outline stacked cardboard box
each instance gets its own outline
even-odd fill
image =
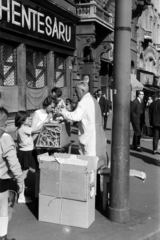
[[[96,183],[96,171],[98,158],[96,157],[83,156],[79,155],[63,154],[57,153],[53,156],[39,155],[40,175],[39,202],[39,221],[42,221],[66,225],[78,227],[87,228],[92,224],[95,219],[95,205]]]

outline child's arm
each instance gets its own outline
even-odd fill
[[[15,144],[12,138],[9,134],[3,134],[3,135],[0,140],[1,144],[2,151],[3,155],[3,159],[4,157],[7,163],[8,169],[9,171],[10,169],[13,175],[16,180],[19,187],[21,190],[23,183],[23,172],[22,172],[20,164],[17,157],[16,149]]]

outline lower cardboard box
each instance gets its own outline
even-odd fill
[[[87,228],[95,221],[95,197],[86,202],[70,200],[70,199],[57,198],[50,196],[43,195],[39,194],[39,221],[40,221],[59,224],[64,225],[72,226],[76,227]]]

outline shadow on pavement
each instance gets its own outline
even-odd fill
[[[33,202],[28,204],[26,204],[26,205],[30,211],[35,217],[38,221],[38,198],[34,198]]]
[[[145,163],[150,164],[157,166],[160,161],[160,160],[153,158],[149,156],[144,155],[142,151],[142,153],[132,152],[130,152],[130,155],[136,158],[138,158],[145,162]]]

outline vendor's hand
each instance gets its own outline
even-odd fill
[[[55,118],[62,116],[61,112],[59,111],[57,111],[54,115]]]
[[[103,117],[104,116],[107,114],[103,113]]]
[[[51,112],[49,112],[48,117],[49,121],[53,116],[53,113]]]
[[[68,111],[66,110],[68,109],[65,108],[61,109],[61,115],[63,116],[64,113]]]
[[[24,184],[22,182],[21,184],[17,184],[18,186],[18,194],[22,193],[23,192]]]

